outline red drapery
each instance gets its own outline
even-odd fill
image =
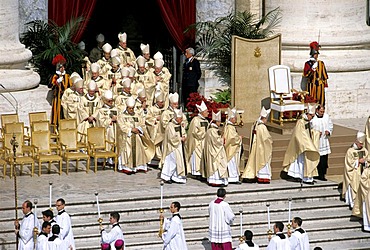
[[[48,18],[53,21],[59,26],[63,25],[73,17],[83,16],[84,20],[81,24],[76,34],[73,38],[73,42],[79,42],[82,36],[90,17],[93,12],[96,2],[96,0],[67,0],[69,1],[63,0],[48,0]]]
[[[184,30],[190,25],[195,23],[196,17],[196,0],[157,0],[164,22],[168,30],[176,44],[178,48],[183,51],[190,46],[194,46],[195,42],[195,32],[189,32],[184,35]]]

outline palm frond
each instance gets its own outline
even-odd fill
[[[219,77],[220,82],[226,84],[230,85],[231,73],[231,38],[234,35],[250,39],[258,39],[265,38],[273,34],[273,31],[281,21],[281,13],[279,8],[276,8],[267,13],[267,14],[258,20],[256,16],[249,12],[238,12],[222,17],[217,17],[214,21],[198,22],[188,27],[184,32],[188,32],[195,29],[197,32],[197,39],[196,50],[198,56],[206,56],[209,62],[210,68],[215,70],[215,74]]]

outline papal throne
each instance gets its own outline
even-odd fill
[[[302,113],[305,110],[304,99],[303,97],[301,101],[291,99],[293,98],[293,92],[298,92],[292,88],[292,84],[290,70],[289,66],[281,65],[275,65],[268,69],[269,76],[270,98],[270,102],[271,112],[270,116],[271,118],[271,122],[276,122],[283,126],[283,122],[288,121],[295,121],[297,117],[293,117],[293,110],[294,111]],[[292,112],[291,116],[288,118],[284,118],[284,112]],[[277,120],[274,115],[274,111],[279,113]]]

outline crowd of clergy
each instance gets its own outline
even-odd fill
[[[212,112],[212,121],[208,121],[209,109],[204,102],[196,104],[198,113],[189,123],[185,112],[179,105],[179,93],[169,93],[171,74],[165,66],[162,53],[158,52],[151,59],[149,45],[140,44],[142,55],[137,57],[127,46],[127,33],[119,33],[118,38],[118,45],[115,49],[108,43],[103,44],[103,38],[99,35],[96,40],[101,44],[102,56],[91,64],[91,59],[86,56],[82,76],[75,72],[70,75],[66,73],[64,56],[59,55],[54,58],[53,63],[56,67],[56,73],[52,79],[50,86],[54,91],[54,96],[51,121],[57,126],[61,118],[77,119],[77,126],[80,141],[86,143],[88,127],[105,127],[106,139],[116,145],[115,150],[118,155],[118,170],[129,175],[148,171],[148,165],[157,165],[161,171],[161,178],[168,183],[186,183],[187,174],[206,181],[213,186],[225,186],[231,183],[241,184],[240,177],[254,179],[261,183],[269,183],[271,178],[271,170],[268,162],[271,160],[272,148],[271,136],[264,125],[270,112],[264,108],[254,127],[255,137],[253,144],[256,157],[251,157],[244,171],[242,156],[242,138],[236,130],[237,112],[236,108],[228,109],[226,122],[221,127],[221,111]],[[191,62],[194,50],[190,48],[186,51]],[[264,155],[260,155],[259,147],[264,147]],[[113,159],[107,159],[108,166],[113,164]],[[95,47],[90,55],[100,51]],[[256,143],[259,137],[263,145]],[[108,144],[108,150],[114,144]]]

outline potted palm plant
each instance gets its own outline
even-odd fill
[[[71,72],[75,71],[81,74],[81,65],[83,56],[82,52],[72,40],[83,20],[84,19],[81,17],[70,19],[64,26],[59,26],[52,22],[47,22],[40,20],[32,21],[26,24],[28,27],[27,31],[23,33],[20,40],[33,54],[30,62],[34,68],[39,74],[41,79],[40,83],[46,85],[49,83],[52,76],[55,72],[55,67],[51,64],[52,60],[57,54],[61,54],[66,58],[68,71]]]

